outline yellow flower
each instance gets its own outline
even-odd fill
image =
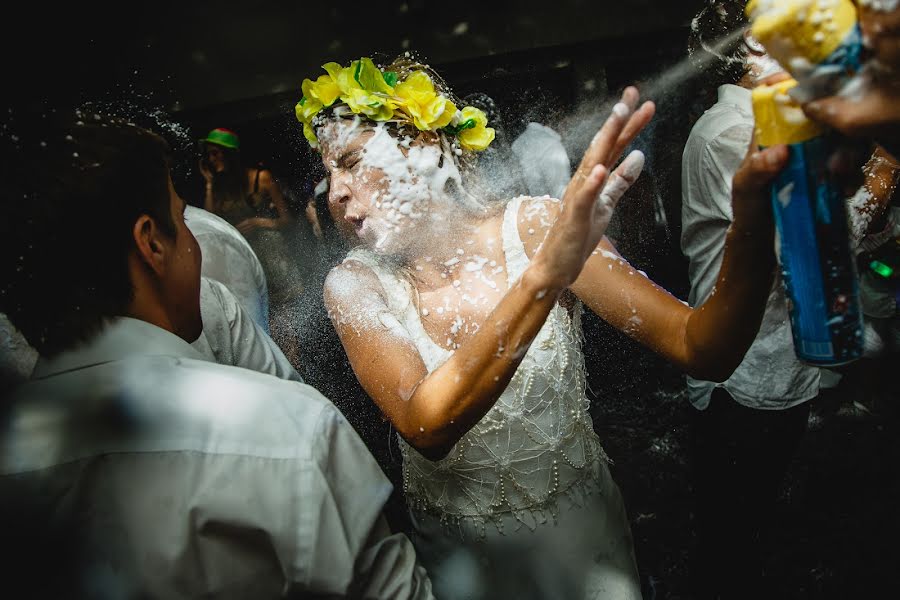
[[[331,106],[339,97],[341,92],[339,87],[330,74],[321,75],[314,83],[308,79],[304,80],[302,87],[304,97],[317,100],[325,107]]]
[[[390,96],[394,94],[394,89],[385,80],[384,75],[380,69],[368,58],[363,58],[358,61],[354,61],[350,67],[353,71],[353,76],[361,88],[371,92],[380,93]]]
[[[371,119],[377,121],[385,121],[389,120],[393,117],[396,104],[390,97],[379,95],[360,88],[351,88],[346,93],[341,95],[341,101],[345,103],[355,114],[362,114]]]
[[[295,113],[298,120],[302,122],[311,122],[312,118],[323,108],[323,104],[315,98],[312,98],[304,93],[303,98],[295,105]],[[304,85],[310,80],[306,80]]]
[[[462,109],[459,120],[461,129],[458,134],[459,141],[462,148],[471,151],[483,151],[491,144],[495,137],[495,129],[487,127],[487,120],[486,115],[479,109],[469,106]]]
[[[295,106],[295,113],[296,117],[303,125],[304,131],[304,135],[312,147],[316,148],[318,144],[316,136],[311,124],[313,118],[323,107],[322,103],[315,99],[307,96],[305,92],[303,97]],[[303,84],[304,89],[306,89],[308,80],[305,80]]]
[[[446,126],[450,123],[457,110],[454,104],[444,97],[438,95],[435,91],[433,83],[427,74],[421,71],[416,71],[409,75],[404,81],[397,84],[394,89],[394,93],[400,100],[400,109],[412,118],[414,125],[420,130],[436,130]]]
[[[394,90],[385,80],[381,71],[368,57],[357,61],[353,61],[348,67],[342,67],[336,63],[329,63],[323,66],[339,91],[340,98],[355,114],[362,114],[376,121],[385,121],[392,118],[397,104],[391,99]]]
[[[307,140],[312,148],[318,148],[318,140],[314,130],[310,123],[304,121],[303,126],[303,130],[304,136]]]

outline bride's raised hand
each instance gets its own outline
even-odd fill
[[[655,113],[655,105],[648,101],[638,108],[639,94],[636,88],[628,87],[624,91],[620,102],[614,106],[609,117],[593,139],[580,164],[566,189],[559,215],[534,258],[533,265],[540,270],[550,287],[561,290],[572,284],[578,277],[585,263],[604,235],[615,207],[622,196],[637,179],[643,169],[644,155],[635,150],[610,173],[626,148],[649,122]]]

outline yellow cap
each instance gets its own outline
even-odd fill
[[[805,142],[824,133],[825,127],[811,121],[806,117],[801,108],[787,93],[798,84],[795,80],[791,79],[769,86],[759,86],[752,91],[752,97],[756,127],[757,142],[760,146],[769,147],[780,144],[795,144]]]
[[[851,0],[749,0],[745,12],[752,21],[751,33],[766,49],[768,54],[790,70],[793,59],[801,58],[813,65],[820,63],[838,48],[857,23],[857,10]]]

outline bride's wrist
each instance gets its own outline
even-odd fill
[[[521,281],[522,286],[527,290],[533,292],[536,299],[542,299],[546,297],[551,297],[555,299],[566,289],[567,289],[571,283],[556,270],[536,256],[523,273]]]

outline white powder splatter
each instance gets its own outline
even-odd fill
[[[645,161],[645,156],[641,151],[635,150],[629,154],[627,158],[623,161],[619,169],[610,176],[601,192],[598,204],[604,208],[604,214],[615,206],[624,194],[638,178],[642,172]]]

